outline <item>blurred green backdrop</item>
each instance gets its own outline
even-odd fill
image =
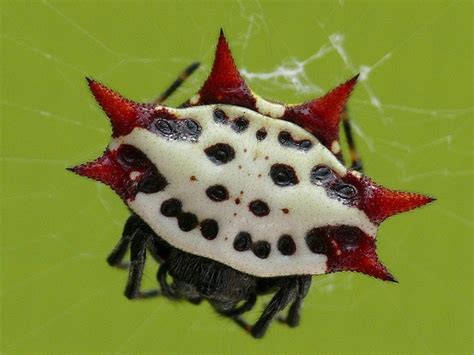
[[[49,1],[1,1],[1,280],[1,353],[255,353],[288,354],[373,352],[472,353],[473,130],[472,1],[387,2],[369,1],[279,2],[273,1],[209,2],[147,2]],[[84,75],[93,76],[135,100],[149,101],[165,88],[185,65],[200,59],[204,65],[170,101],[176,105],[196,91],[209,71],[219,27],[224,28],[240,67],[250,73],[249,84],[262,96],[296,103],[321,94],[361,70],[365,79],[358,85],[350,105],[367,173],[388,187],[429,193],[439,198],[435,205],[386,221],[379,233],[379,254],[401,283],[389,285],[365,276],[345,273],[315,278],[305,305],[301,327],[292,330],[275,323],[264,339],[256,342],[227,320],[220,319],[205,305],[173,304],[162,299],[131,303],[122,296],[127,274],[107,267],[104,259],[118,238],[128,211],[109,189],[66,172],[65,167],[98,157],[109,140],[110,127],[87,90]],[[147,286],[153,286],[156,266],[150,263],[145,276]],[[257,318],[260,307],[250,315]]]

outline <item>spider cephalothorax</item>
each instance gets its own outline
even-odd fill
[[[271,320],[287,305],[291,303],[286,323],[297,325],[301,303],[309,287],[310,276],[340,271],[357,271],[388,281],[395,281],[376,255],[375,236],[379,224],[388,217],[423,205],[433,200],[427,196],[390,190],[376,184],[358,171],[344,167],[339,142],[339,126],[349,96],[357,80],[357,76],[318,99],[299,105],[286,105],[265,101],[251,91],[237,70],[224,36],[221,32],[211,73],[199,92],[178,109],[155,104],[141,104],[125,99],[96,81],[87,79],[93,94],[111,120],[113,131],[112,140],[102,157],[94,161],[71,169],[76,173],[103,182],[116,191],[132,211],[121,240],[108,259],[110,265],[120,265],[127,248],[131,247],[131,264],[126,294],[130,299],[151,294],[138,291],[147,249],[161,265],[158,274],[162,294],[173,299],[185,299],[196,302],[207,298],[220,314],[230,317],[256,337],[262,336]],[[256,324],[250,328],[239,315],[252,308],[257,296],[269,292],[277,292]],[[361,166],[354,151],[352,157],[353,168]],[[165,281],[168,274],[174,279],[171,285]]]

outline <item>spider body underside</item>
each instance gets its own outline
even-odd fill
[[[190,254],[173,247],[161,238],[136,214],[131,214],[125,225],[122,238],[107,260],[111,266],[121,267],[126,266],[122,261],[127,250],[130,249],[130,270],[128,283],[125,292],[125,296],[130,299],[150,298],[154,296],[162,296],[174,301],[188,301],[194,304],[198,304],[205,300],[209,302],[219,315],[230,318],[256,338],[262,337],[272,320],[287,306],[291,303],[287,317],[279,319],[291,327],[295,327],[299,324],[301,304],[311,285],[311,275],[301,275],[264,278],[251,275],[238,271],[214,260]],[[139,287],[147,252],[160,264],[157,274],[157,280],[160,286],[160,291],[154,290],[146,292],[141,291]],[[256,324],[252,327],[244,321],[241,315],[251,310],[256,303],[258,296],[271,294],[276,293]],[[173,282],[167,282],[170,275]]]

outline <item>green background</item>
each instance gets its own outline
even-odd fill
[[[473,121],[472,86],[472,2],[439,1],[407,2],[347,1],[329,2],[95,2],[48,1],[2,1],[1,6],[1,252],[1,353],[340,353],[355,352],[472,353]],[[301,326],[294,330],[275,323],[264,339],[256,342],[230,322],[215,315],[207,304],[198,307],[188,304],[173,304],[163,299],[129,302],[122,295],[127,273],[109,268],[104,259],[120,235],[127,211],[119,199],[105,187],[65,172],[66,167],[98,157],[109,140],[110,127],[86,88],[86,74],[104,82],[132,99],[149,102],[192,60],[202,60],[203,66],[169,102],[177,105],[196,91],[209,70],[219,27],[223,26],[239,65],[251,72],[275,72],[279,65],[294,71],[302,86],[290,76],[264,80],[255,77],[248,82],[262,96],[295,103],[317,96],[361,70],[369,75],[356,89],[349,106],[357,128],[356,136],[369,175],[382,184],[394,188],[428,193],[439,198],[435,205],[389,219],[379,231],[379,255],[401,283],[389,284],[360,275],[343,273],[315,278],[306,302]],[[151,261],[145,275],[145,286],[153,286],[156,267]],[[302,63],[322,47],[329,50],[324,56]],[[262,304],[249,317],[255,320]],[[343,45],[339,53],[330,43]]]

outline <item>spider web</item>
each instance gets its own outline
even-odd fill
[[[318,96],[358,72],[361,76],[357,91],[349,103],[356,139],[369,175],[388,186],[402,189],[438,193],[438,186],[447,183],[453,186],[449,191],[472,181],[473,170],[472,129],[473,106],[471,101],[445,106],[441,101],[437,107],[426,107],[414,97],[401,102],[393,101],[390,90],[380,89],[382,74],[397,70],[394,63],[397,58],[410,58],[413,44],[435,31],[438,22],[452,20],[460,2],[446,2],[437,13],[414,21],[409,32],[401,32],[382,53],[371,60],[353,54],[352,38],[362,31],[363,16],[350,25],[338,24],[336,20],[349,5],[344,1],[336,2],[328,12],[315,20],[313,29],[324,41],[307,43],[305,54],[295,54],[294,46],[285,40],[284,31],[269,15],[271,3],[249,2],[236,2],[239,31],[228,36],[235,55],[242,73],[254,91],[264,96],[285,101],[289,97],[295,102]],[[102,280],[88,280],[81,298],[70,295],[66,301],[54,298],[50,311],[34,312],[36,301],[28,297],[22,300],[31,308],[30,318],[25,320],[24,330],[13,332],[7,337],[8,304],[13,305],[32,286],[54,277],[63,269],[73,273],[92,260],[105,269],[103,260],[123,225],[126,213],[117,198],[102,185],[96,183],[93,200],[80,200],[81,208],[67,212],[71,222],[78,220],[85,224],[91,217],[86,210],[99,210],[100,214],[91,223],[95,223],[94,236],[80,241],[71,229],[58,228],[53,220],[35,236],[2,239],[1,252],[3,256],[31,254],[47,245],[59,250],[54,258],[43,260],[38,256],[31,258],[33,269],[15,274],[11,264],[3,263],[2,274],[12,273],[16,276],[7,285],[2,275],[2,341],[5,351],[18,352],[29,344],[40,344],[39,338],[46,337],[63,322],[73,322],[95,302],[107,304],[111,297],[119,297],[117,283],[126,281],[117,273],[98,272]],[[99,108],[84,92],[86,87],[75,79],[90,74],[90,69],[66,52],[53,51],[7,28],[1,34],[4,50],[16,49],[33,60],[48,63],[49,74],[81,102],[74,106],[45,106],[4,94],[7,88],[2,88],[2,112],[28,116],[46,123],[52,130],[72,132],[77,136],[94,137],[94,145],[77,146],[76,155],[65,158],[62,154],[42,154],[29,150],[11,150],[3,143],[0,159],[5,172],[10,170],[27,171],[30,166],[38,171],[56,174],[67,166],[94,158],[102,149],[110,133],[105,123],[98,122]],[[171,83],[179,70],[195,59],[183,56],[178,43],[171,49],[172,55],[163,58],[120,51],[87,26],[61,3],[45,0],[35,4],[42,12],[46,12],[77,40],[89,44],[98,58],[107,62],[107,69],[96,71],[94,77],[105,82],[125,71],[138,72],[147,71]],[[376,292],[393,310],[403,312],[405,307],[392,295],[392,289],[367,283],[358,289],[362,279],[355,275],[329,275],[316,280],[308,298],[304,315],[322,313],[332,315],[352,312]],[[158,322],[161,313],[171,310],[183,316],[188,312],[197,316],[187,326],[189,332],[208,338],[217,329],[234,337],[237,331],[233,323],[215,320],[216,326],[200,318],[204,312],[185,307],[185,312],[165,302],[145,302],[146,314],[133,319],[126,336],[119,339],[109,338],[102,339],[105,352],[119,352],[141,340],[141,332]],[[54,180],[41,183],[41,190],[31,186],[22,189],[2,189],[2,214],[10,205],[31,204],[39,208],[44,200],[64,206],[70,201],[70,190],[80,191],[87,182],[82,180]],[[444,223],[459,226],[458,243],[469,242],[465,235],[472,235],[473,226],[472,209],[459,208],[455,199],[462,199],[462,193],[458,192],[445,203],[438,203],[430,207],[432,214]],[[196,18],[191,14],[189,18],[195,29],[194,35],[201,48],[197,55],[203,64],[201,71],[192,76],[170,101],[172,105],[181,102],[195,93],[210,67],[213,48]],[[381,253],[387,264],[394,266],[412,244],[410,239],[395,234],[395,229],[382,228]],[[423,259],[411,258],[403,267],[421,277],[433,280],[434,276],[424,269],[435,264]],[[269,42],[268,53],[257,67],[248,63],[261,38]],[[407,336],[423,353],[436,351],[427,341],[407,332]],[[463,160],[469,163],[462,165],[451,161],[420,163],[424,159],[435,159],[441,152],[448,152],[454,161]],[[149,263],[145,273],[145,287],[154,285],[156,265]],[[136,99],[149,102],[158,94],[155,83],[148,83],[145,96]],[[168,29],[156,21],[152,26],[161,40],[166,37]],[[354,296],[345,304],[331,300],[339,294],[349,295]],[[232,352],[222,340],[216,340],[215,348]],[[414,131],[420,132],[419,139],[405,139],[404,134]],[[83,334],[71,334],[65,341],[90,334],[81,327]],[[364,16],[370,16],[373,6],[368,3]],[[314,73],[327,70],[330,74],[318,78]],[[80,104],[87,110],[79,115],[75,111]],[[441,243],[442,236],[435,234],[433,243]],[[249,315],[254,318],[261,312],[259,307]],[[407,227],[401,231],[412,234],[415,228]],[[453,295],[453,302],[464,302],[457,295]],[[185,11],[185,4],[180,2],[179,9]],[[61,293],[60,280],[55,291]],[[12,119],[3,115],[2,122]],[[43,218],[52,218],[42,211]],[[2,135],[14,133],[2,130]]]

